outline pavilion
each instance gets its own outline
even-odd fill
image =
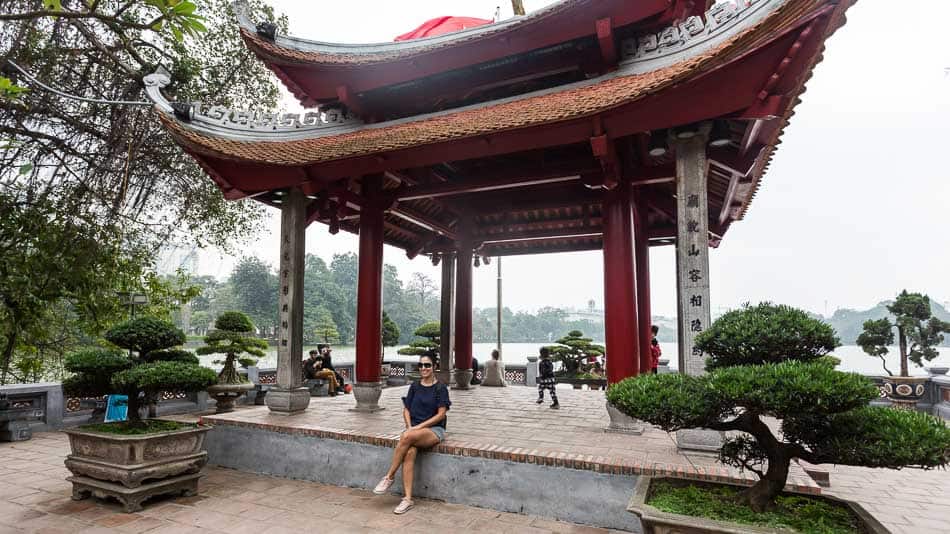
[[[279,35],[273,22],[248,20],[243,4],[236,4],[243,40],[309,111],[303,114],[263,114],[201,103],[176,102],[168,74],[159,70],[144,80],[160,120],[176,142],[192,155],[230,200],[249,198],[281,209],[279,386],[266,396],[271,411],[294,414],[308,407],[309,393],[299,385],[302,341],[304,230],[313,221],[359,234],[356,381],[357,410],[375,411],[380,394],[381,275],[384,243],[403,249],[410,258],[423,254],[442,266],[442,355],[453,355],[458,388],[469,384],[472,356],[472,268],[478,257],[602,249],[604,260],[607,372],[612,383],[650,368],[649,246],[676,245],[680,371],[701,374],[704,357],[693,348],[693,339],[710,321],[708,252],[747,211],[826,40],[842,24],[851,0],[562,0],[530,14],[438,36],[380,44],[332,44]]]

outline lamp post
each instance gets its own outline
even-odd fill
[[[142,306],[148,304],[149,300],[146,294],[131,292],[117,292],[116,294],[122,304],[129,306],[130,314],[130,318],[134,319],[135,315],[135,306]]]

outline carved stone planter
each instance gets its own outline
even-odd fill
[[[650,495],[650,487],[653,481],[664,480],[647,476],[639,476],[634,492],[626,510],[637,515],[641,522],[643,534],[738,534],[742,533],[757,534],[789,534],[791,530],[755,526],[664,512],[646,503]],[[887,529],[858,504],[828,496],[822,496],[818,498],[847,506],[858,519],[860,531],[864,534],[890,534]],[[714,486],[719,484],[695,481],[689,484]]]
[[[926,384],[930,377],[910,377],[888,376],[883,379],[885,392],[895,408],[915,409],[917,402],[921,400],[926,391]]]
[[[200,426],[173,431],[141,435],[122,435],[88,431],[80,428],[63,430],[69,436],[71,451],[64,464],[75,476],[67,478],[74,484],[73,498],[79,500],[92,494],[114,496],[122,502],[127,512],[141,510],[141,502],[147,498],[164,493],[195,493],[200,470],[207,463],[208,455],[204,448],[204,439],[211,426]]]
[[[230,384],[232,383],[217,384],[207,387],[207,393],[216,399],[216,414],[232,412],[234,408],[235,401],[240,397],[255,388],[254,384],[247,382],[241,383]]]

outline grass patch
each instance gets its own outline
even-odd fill
[[[814,497],[795,495],[780,495],[776,500],[776,508],[764,513],[757,513],[747,506],[736,502],[736,495],[742,489],[733,486],[678,483],[667,481],[655,481],[651,484],[647,504],[665,512],[771,528],[787,528],[803,534],[858,534],[862,532],[856,517],[847,507]]]
[[[190,423],[182,423],[173,421],[155,420],[145,420],[135,424],[127,422],[104,423],[85,425],[79,428],[82,430],[105,433],[123,435],[141,435],[173,431],[194,428],[198,425]]]

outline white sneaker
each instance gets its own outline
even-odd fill
[[[402,499],[399,504],[394,510],[394,514],[403,514],[412,508],[414,504],[411,500],[406,499]]]
[[[384,477],[377,485],[372,492],[377,495],[382,495],[386,493],[392,484],[393,484],[394,480],[386,477]]]

